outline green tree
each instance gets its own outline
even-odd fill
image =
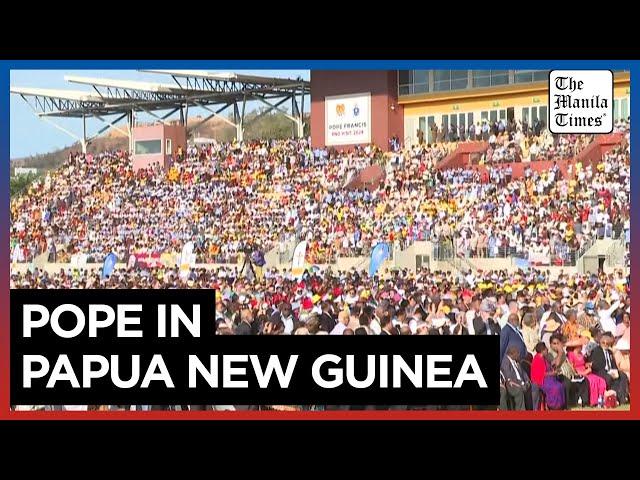
[[[37,174],[29,173],[31,174],[24,174],[11,177],[10,182],[10,194],[11,198],[24,192],[33,181],[38,178]]]

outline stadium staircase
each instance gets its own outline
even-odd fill
[[[593,142],[592,142],[574,157],[576,162],[580,162],[585,166],[591,164],[593,169],[601,159],[604,154],[621,145],[624,138],[623,133],[611,133],[613,134],[598,135]]]
[[[438,164],[438,169],[442,169],[457,168],[467,166],[471,163],[471,157],[474,155],[483,155],[487,150],[489,145],[488,142],[480,141],[473,141],[471,142],[461,142],[455,150],[443,158]]]
[[[608,238],[595,240],[576,260],[576,266],[579,273],[596,273],[601,268],[600,261],[604,260],[603,266],[606,271],[625,267],[624,261],[626,250],[624,237],[620,239],[614,239]]]
[[[607,250],[606,257],[607,266],[613,268],[619,268],[625,265],[626,246],[624,237],[619,239],[614,240]]]
[[[467,274],[470,269],[473,273],[477,273],[478,269],[468,258],[455,256],[446,260],[446,261],[452,268],[453,273],[456,273],[464,275]]]

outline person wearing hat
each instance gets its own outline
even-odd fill
[[[622,337],[617,340],[614,349],[614,358],[616,362],[618,369],[626,375],[630,384],[630,343],[626,338]]]
[[[544,326],[545,322],[549,319],[554,319],[561,324],[563,324],[566,322],[566,318],[563,313],[562,303],[559,301],[553,301],[550,307],[543,315],[541,319],[541,330]]]
[[[606,389],[606,383],[604,379],[594,374],[591,368],[591,364],[586,361],[581,349],[588,343],[588,337],[578,337],[567,342],[565,346],[567,350],[567,357],[569,361],[578,375],[586,379],[588,383],[588,401],[590,406],[597,406],[600,396],[604,397]]]
[[[588,330],[594,327],[600,329],[600,325],[598,319],[596,315],[595,306],[591,300],[585,303],[584,311],[578,316],[578,322],[582,328]]]
[[[570,341],[575,339],[579,337],[580,326],[577,320],[577,312],[572,309],[567,312],[566,316],[567,320],[562,327],[562,334]]]
[[[495,311],[494,304],[486,299],[482,301],[480,308],[480,315],[475,317],[473,321],[473,326],[475,335],[500,335],[501,330],[499,325],[493,318]]]
[[[558,378],[563,384],[565,392],[566,406],[569,408],[577,405],[580,397],[585,405],[589,400],[589,394],[588,383],[584,378],[577,374],[567,357],[564,337],[559,333],[554,333],[550,339],[552,361],[552,365]]]

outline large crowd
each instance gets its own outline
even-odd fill
[[[377,242],[389,242],[402,248],[415,240],[449,240],[461,254],[471,256],[501,256],[533,252],[565,260],[595,237],[620,237],[629,227],[630,156],[628,143],[605,156],[595,167],[577,162],[564,175],[557,164],[540,172],[527,167],[524,178],[513,179],[512,167],[491,166],[485,169],[474,168],[438,170],[438,162],[451,150],[451,146],[422,144],[399,151],[387,159],[371,146],[347,153],[310,148],[308,139],[298,140],[214,144],[190,147],[178,153],[170,170],[145,169],[135,172],[125,152],[109,152],[98,155],[71,154],[64,166],[32,185],[27,193],[11,201],[11,260],[23,263],[45,253],[53,261],[65,261],[76,252],[88,255],[90,261],[101,262],[110,251],[125,261],[133,253],[179,252],[185,242],[194,240],[199,263],[234,263],[250,238],[266,251],[289,239],[309,241],[308,254],[312,263],[330,263],[337,256],[365,256]],[[375,163],[383,163],[388,173],[377,189],[352,190],[343,188],[355,172]]]
[[[38,270],[12,275],[10,288],[214,288],[217,292],[216,334],[225,335],[499,335],[504,397],[500,409],[563,409],[579,406],[602,406],[609,396],[621,404],[629,402],[630,362],[630,300],[629,278],[621,269],[611,274],[561,274],[553,279],[548,271],[531,269],[517,272],[496,271],[459,273],[384,269],[373,277],[355,269],[339,272],[309,268],[299,280],[289,271],[267,270],[251,281],[234,266],[215,269],[194,269],[187,278],[180,278],[178,268],[117,269],[109,278],[101,279],[99,272],[62,271],[54,275]]]
[[[374,278],[359,270],[340,272],[314,266],[297,280],[289,270],[261,269],[249,279],[238,267],[251,251],[267,251],[286,242],[308,240],[307,261],[311,265],[329,264],[338,256],[368,256],[376,243],[387,242],[401,249],[418,240],[431,240],[437,247],[466,257],[531,256],[567,262],[597,238],[625,238],[629,244],[630,174],[629,121],[615,125],[627,140],[593,164],[570,163],[564,172],[557,163],[544,171],[526,166],[523,178],[514,178],[512,168],[499,165],[513,144],[527,143],[530,161],[540,153],[552,160],[573,156],[592,140],[583,136],[549,137],[545,131],[503,130],[487,137],[490,147],[480,166],[440,170],[439,163],[454,147],[449,142],[401,147],[397,142],[389,155],[370,145],[348,152],[311,148],[309,139],[220,143],[179,148],[170,169],[151,168],[135,171],[126,152],[105,152],[97,155],[71,154],[63,166],[31,185],[27,193],[11,200],[11,260],[31,263],[28,269],[12,271],[10,288],[215,288],[218,295],[216,330],[219,335],[497,335],[501,336],[502,396],[500,409],[555,409],[629,402],[629,278],[620,270],[612,274],[562,274],[556,278],[540,269],[459,273],[383,269]],[[66,263],[73,254],[86,254],[90,263],[100,263],[111,251],[124,262],[132,253],[176,253],[193,240],[198,263],[237,264],[232,266],[193,268],[185,279],[176,265],[141,265],[118,268],[105,279],[98,270],[68,267],[51,274],[31,262],[39,255],[46,255],[49,262]],[[345,189],[345,185],[360,171],[377,163],[387,172],[376,189]],[[525,148],[515,147],[518,156],[526,161]]]

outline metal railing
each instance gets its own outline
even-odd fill
[[[626,248],[626,241],[624,237],[622,237],[614,241],[608,248],[606,254],[606,265],[609,267],[620,267],[625,266]]]
[[[476,258],[480,259],[501,258],[518,258],[529,259],[529,252],[523,251],[518,251],[516,246],[506,246],[481,248],[474,251],[467,249],[460,251],[451,239],[440,240],[432,241],[433,248],[432,252],[433,258],[438,261],[447,261],[453,265],[455,265],[457,269],[476,270],[476,268],[470,259]],[[551,265],[558,264],[565,266],[575,266],[579,257],[590,248],[593,243],[593,240],[590,245],[583,246],[582,249],[577,250],[564,245],[557,245],[554,250],[549,256],[549,262]]]

